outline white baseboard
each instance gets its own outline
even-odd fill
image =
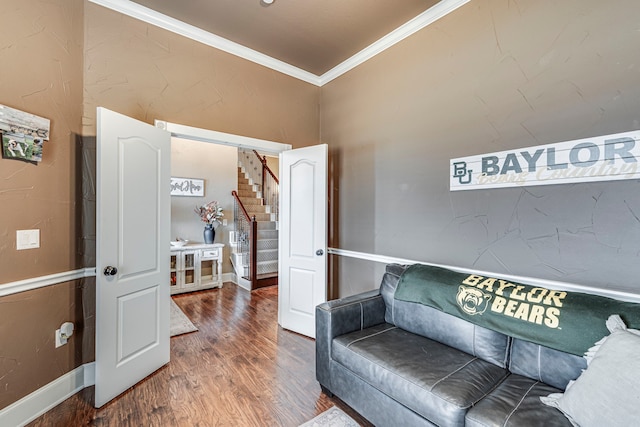
[[[223,282],[230,282],[237,283],[236,280],[236,275],[233,273],[224,273],[223,272],[222,277]]]
[[[55,380],[12,404],[0,411],[0,426],[23,426],[45,413],[65,400],[81,390],[95,383],[95,361],[81,366]]]

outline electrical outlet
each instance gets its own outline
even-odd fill
[[[68,340],[66,336],[63,337],[60,329],[55,330],[55,347],[57,348],[67,344],[67,340]]]
[[[227,224],[227,219],[223,219],[222,224],[223,226],[227,226],[228,222]]]

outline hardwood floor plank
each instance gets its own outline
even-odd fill
[[[28,427],[45,427],[100,426],[111,427],[136,426],[196,426],[200,427],[249,426],[299,426],[334,405],[340,407],[363,426],[370,427],[369,423],[337,398],[329,398],[322,392],[315,378],[315,343],[312,339],[284,330],[277,325],[277,287],[273,286],[248,292],[231,283],[225,283],[224,288],[177,295],[173,298],[199,330],[195,332],[171,338],[171,362],[100,409],[93,408],[94,388],[90,387],[78,393],[29,424]]]

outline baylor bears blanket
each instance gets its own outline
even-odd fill
[[[401,277],[395,295],[395,299],[423,304],[464,319],[475,324],[548,347],[581,356],[599,340],[609,334],[605,322],[611,314],[619,314],[629,328],[640,329],[640,304],[625,302],[601,296],[548,289],[475,274],[461,273],[438,267],[417,264],[409,267]]]

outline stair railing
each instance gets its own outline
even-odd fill
[[[242,254],[243,269],[247,267],[248,260],[248,273],[246,279],[250,281],[253,287],[257,282],[257,224],[255,214],[252,218],[248,213],[235,189],[232,193],[234,200],[234,213],[237,251]]]
[[[261,156],[255,149],[253,152],[260,162],[262,166],[261,177],[261,185],[263,204],[270,206],[271,212],[275,217],[275,221],[277,222],[279,218],[279,181],[273,172],[269,167],[265,156]]]

